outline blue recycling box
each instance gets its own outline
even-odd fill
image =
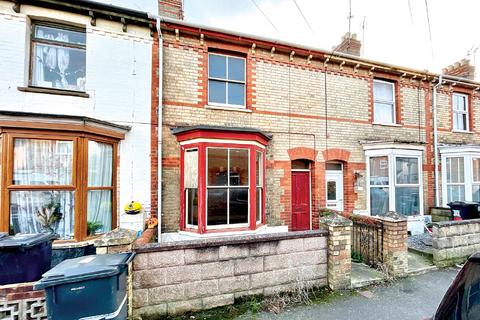
[[[121,253],[117,254],[91,255],[73,259],[65,260],[43,275],[43,278],[34,285],[34,289],[45,289],[48,319],[76,320],[127,319],[127,281],[128,263],[133,259],[134,253]]]

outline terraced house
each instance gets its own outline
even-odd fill
[[[156,167],[158,100],[156,92],[158,85],[158,40],[155,19],[144,13],[91,1],[33,1],[0,1],[0,55],[1,59],[0,92],[1,195],[0,232],[20,233],[35,233],[51,227],[59,235],[61,240],[82,241],[89,237],[93,231],[104,233],[121,226],[135,230],[143,230],[143,217],[126,215],[121,208],[130,201],[140,201],[148,213],[157,209]],[[41,223],[37,216],[48,212],[56,216]]]
[[[409,232],[423,232],[423,215],[429,213],[429,209],[457,199],[480,200],[479,96],[477,83],[473,81],[473,70],[468,61],[462,61],[445,69],[442,75],[359,58],[360,44],[354,35],[346,34],[335,51],[326,51],[272,39],[268,39],[163,17],[161,24],[163,55],[163,107],[162,138],[163,184],[162,223],[164,231],[182,230],[193,233],[244,232],[260,231],[266,225],[286,225],[291,230],[304,230],[318,227],[319,209],[325,207],[349,213],[380,215],[392,210],[409,217]]]

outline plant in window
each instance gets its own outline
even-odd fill
[[[100,222],[94,221],[88,221],[87,224],[87,236],[91,236],[95,235],[95,233],[103,228],[103,226]]]
[[[50,202],[37,211],[37,220],[42,226],[45,230],[51,233],[55,233],[58,226],[59,221],[63,218],[63,214],[60,211],[60,203],[53,198]]]

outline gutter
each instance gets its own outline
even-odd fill
[[[433,86],[433,124],[434,146],[434,170],[435,192],[435,206],[438,207],[440,206],[439,201],[440,203],[439,184],[439,177],[438,168],[439,162],[438,145],[437,110],[437,88],[442,85],[442,81],[443,75],[440,75],[439,78],[438,83]]]

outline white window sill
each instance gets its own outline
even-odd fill
[[[472,131],[456,130],[452,130],[453,133],[459,133],[470,134],[474,134],[474,132]]]
[[[251,113],[253,111],[245,107],[229,106],[228,106],[206,105],[205,104],[205,109],[217,110],[232,111],[243,112],[247,113]]]
[[[401,127],[402,125],[394,123],[386,123],[374,122],[371,124],[375,125],[384,126],[397,127]]]

